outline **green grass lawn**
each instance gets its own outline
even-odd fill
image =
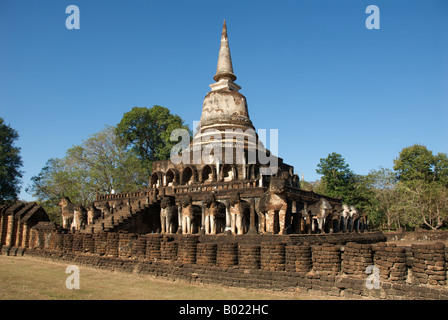
[[[147,276],[137,275],[79,266],[80,274],[80,289],[67,290],[65,282],[68,276],[65,272],[66,268],[69,264],[28,257],[12,257],[0,255],[0,300],[26,300],[30,299],[37,300],[59,299],[70,300],[106,299],[111,300],[143,299],[148,300],[277,300],[300,299],[319,299],[320,297],[306,295],[304,296],[297,292],[283,293],[264,290],[253,290],[241,288],[232,288],[213,285],[193,285],[183,281],[169,281]]]

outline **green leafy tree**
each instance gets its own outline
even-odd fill
[[[27,191],[39,200],[50,213],[59,211],[57,204],[63,196],[69,197],[72,202],[86,204],[94,200],[96,194],[110,193],[112,189],[117,192],[132,192],[146,187],[148,175],[137,156],[131,151],[127,150],[115,134],[116,128],[109,126],[95,134],[78,146],[74,146],[68,150],[65,157],[61,159],[50,159],[38,175],[33,177]]]
[[[22,161],[19,148],[15,146],[15,142],[19,137],[17,131],[4,123],[4,119],[0,118],[0,204],[9,201],[13,201],[18,199],[18,195],[20,191],[22,173],[20,169],[22,165]]]
[[[344,158],[339,154],[333,152],[327,156],[327,158],[320,159],[316,172],[322,175],[321,182],[314,190],[315,192],[336,198],[341,199],[343,203],[353,205],[359,210],[364,213],[367,213],[371,211],[373,195],[370,186],[370,181],[369,177],[355,174],[349,167]]]
[[[401,192],[402,190],[400,201],[401,208],[405,213],[405,218],[410,225],[416,227],[424,227],[435,231],[448,223],[448,189],[442,184],[435,182],[427,182],[420,180],[415,180],[410,183],[399,185]]]
[[[345,163],[345,159],[339,154],[333,152],[326,157],[328,158],[322,158],[317,166],[316,172],[322,175],[320,190],[326,195],[333,197],[342,199],[344,201],[350,200],[354,196],[351,194],[353,191],[353,184],[355,180],[355,175],[350,169],[348,164]]]
[[[398,204],[401,197],[401,193],[397,187],[397,182],[396,175],[392,170],[385,168],[381,168],[378,170],[371,170],[367,176],[370,185],[369,187],[372,193],[371,205],[370,210],[370,215],[378,226],[384,222],[386,223],[386,227],[389,231],[394,226],[401,227],[400,218],[400,212]]]
[[[448,213],[447,210],[448,195],[446,191],[448,187],[448,158],[446,153],[439,153],[435,155],[423,145],[415,144],[402,150],[399,155],[394,161],[394,167],[399,183],[396,185],[400,192],[400,200],[398,203],[401,213],[400,217],[413,227],[423,227],[431,229],[438,229],[446,225]]]
[[[434,181],[441,183],[443,185],[448,188],[448,157],[446,153],[438,153],[434,158],[434,166],[433,170],[434,174]]]
[[[116,132],[126,146],[130,148],[139,158],[147,169],[150,170],[152,162],[158,160],[169,160],[171,148],[178,143],[170,141],[171,132],[175,129],[183,128],[191,134],[189,128],[179,116],[171,114],[168,108],[156,105],[149,109],[144,107],[135,107],[130,111],[124,114],[123,118],[117,126]]]
[[[421,180],[427,182],[438,181],[448,186],[448,156],[444,153],[440,153],[434,156],[432,152],[425,147],[427,146],[416,144],[402,149],[399,155],[394,161],[394,170],[396,171],[398,180],[405,183],[417,180]]]

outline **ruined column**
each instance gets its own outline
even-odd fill
[[[250,224],[249,229],[247,233],[250,234],[257,234],[257,232],[255,222],[255,200],[256,199],[252,198],[250,200]]]
[[[260,245],[242,244],[240,244],[238,248],[238,262],[239,268],[246,269],[259,269],[260,267]]]
[[[215,243],[198,243],[197,246],[197,257],[196,262],[198,265],[202,265],[211,266],[215,265],[217,257],[217,244]]]
[[[29,227],[27,223],[26,222],[23,226],[22,237],[22,247],[28,247],[29,245]]]
[[[139,235],[132,245],[132,255],[138,259],[142,259],[143,260],[145,259],[146,249],[146,237],[143,235]]]
[[[372,246],[369,244],[359,244],[352,242],[348,242],[345,246],[341,256],[341,268],[342,272],[349,275],[353,275],[363,277],[366,275],[366,270],[368,266],[373,264],[373,259]]]
[[[234,266],[238,264],[238,245],[235,243],[220,243],[217,247],[216,265],[223,268],[230,267]]]
[[[22,236],[24,225],[25,224],[19,221],[18,222],[16,235],[15,242],[15,246],[18,247],[22,246]]]
[[[179,204],[178,207],[178,229],[177,234],[182,233],[183,227],[182,229],[183,224],[182,217],[182,204]]]
[[[146,246],[146,260],[152,261],[156,261],[161,259],[161,242],[162,236],[155,234],[150,234],[152,235],[147,235]]]
[[[312,215],[311,213],[307,213],[306,225],[307,233],[310,234],[312,233],[313,229],[313,222]]]
[[[179,246],[178,249],[178,261],[185,263],[193,264],[196,263],[196,258],[197,248],[198,238],[197,236],[189,235],[184,235],[180,240]]]
[[[273,271],[285,271],[285,258],[286,254],[285,249],[286,245],[287,244],[283,243],[261,242],[260,254],[261,258],[260,259],[261,269]]]
[[[163,236],[160,245],[161,256],[161,260],[167,262],[172,262],[177,260],[177,247],[178,249],[177,243],[174,239],[173,237],[167,236]]]
[[[205,205],[203,201],[201,201],[201,224],[200,231],[199,229],[200,234],[205,234]]]
[[[231,219],[230,208],[230,204],[227,200],[225,204],[226,206],[226,224],[225,231],[226,233],[231,232]]]
[[[411,250],[413,254],[412,271],[413,281],[417,284],[442,285],[446,285],[446,269],[445,246],[441,241],[435,244],[411,244]]]
[[[312,256],[313,270],[321,274],[328,275],[335,275],[340,272],[341,268],[341,253],[338,247],[331,244],[325,243],[322,245],[317,245],[312,247]]]
[[[13,237],[14,221],[14,217],[12,214],[5,217],[7,217],[7,231],[5,245],[6,247],[10,247],[12,244]]]

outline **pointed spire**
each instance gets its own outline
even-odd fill
[[[229,45],[227,33],[226,21],[224,20],[222,32],[220,49],[219,54],[216,73],[213,79],[218,82],[221,78],[227,79],[233,82],[237,78],[233,72],[233,69]]]

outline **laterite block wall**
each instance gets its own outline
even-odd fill
[[[261,236],[257,242],[252,238],[242,236],[238,238],[217,237],[202,242],[203,237],[196,235],[165,235],[155,234],[139,235],[131,233],[66,234],[55,231],[50,233],[38,232],[31,233],[30,248],[24,249],[24,254],[39,257],[115,270],[153,275],[173,280],[181,279],[196,283],[215,283],[230,286],[294,291],[298,294],[317,294],[357,298],[364,297],[383,299],[448,299],[448,293],[445,245],[441,243],[430,245],[413,245],[407,250],[403,247],[381,243],[370,244],[349,242],[344,244],[319,244],[304,242],[267,241]],[[370,266],[375,266],[379,273],[377,289],[369,289],[365,283],[369,276],[365,270]]]

